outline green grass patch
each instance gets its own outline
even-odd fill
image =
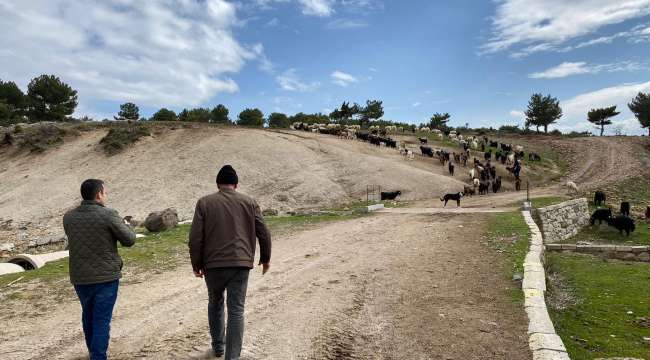
[[[540,208],[544,207],[561,203],[565,201],[566,201],[571,199],[567,197],[557,196],[552,196],[550,197],[543,197],[535,198],[531,199],[531,201],[532,207],[536,208]]]
[[[68,275],[68,258],[51,262],[41,268],[30,271],[26,271],[21,273],[17,273],[0,276],[0,289],[13,282],[22,283],[37,280],[47,283],[49,283],[55,280],[59,280]]]
[[[523,275],[523,265],[524,259],[528,251],[530,242],[530,231],[521,213],[517,212],[510,213],[498,213],[490,216],[488,228],[488,245],[496,251],[502,253],[506,256],[504,277],[509,281],[512,281],[514,273]],[[519,287],[514,286],[509,289],[512,300],[519,303],[523,303],[523,293]]]
[[[611,188],[605,190],[608,198],[606,203],[612,205],[614,210],[618,210],[620,206],[620,201],[629,201],[633,211],[636,210],[642,213],[645,213],[645,207],[650,205],[650,178],[634,177],[622,181]],[[593,201],[593,193],[591,193],[591,201]]]
[[[141,124],[129,124],[128,126],[122,127],[111,128],[105,137],[100,140],[100,143],[105,153],[110,156],[121,152],[128,146],[138,141],[140,138],[151,135],[149,127]]]
[[[586,359],[618,357],[650,358],[650,342],[643,338],[650,338],[650,301],[648,284],[650,284],[650,263],[629,263],[617,261],[607,261],[593,256],[576,254],[547,253],[547,264],[550,276],[562,280],[563,286],[551,284],[548,298],[550,314],[557,332],[563,340],[572,359]],[[555,299],[567,298],[566,291],[572,299],[569,303],[558,306]]]
[[[588,225],[582,229],[580,231],[577,235],[563,241],[563,243],[568,243],[587,242],[601,244],[639,245],[650,245],[650,222],[646,222],[636,221],[636,230],[629,235],[631,236],[626,236],[624,231],[622,236],[618,230],[605,224],[599,225],[597,221],[593,226]]]
[[[63,144],[66,137],[78,136],[80,134],[77,130],[63,124],[51,124],[34,124],[23,128],[16,126],[13,134],[9,135],[16,138],[15,142],[20,148],[29,150],[31,152],[40,153]]]

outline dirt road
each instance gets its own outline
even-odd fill
[[[586,189],[592,189],[600,186],[607,185],[632,177],[641,176],[648,173],[648,169],[650,165],[650,158],[647,151],[644,147],[648,147],[650,142],[642,137],[591,137],[589,138],[579,138],[554,142],[552,146],[556,148],[560,153],[565,153],[569,162],[569,170],[567,180],[572,180],[580,187]]]
[[[506,289],[513,285],[504,278],[500,256],[486,246],[484,235],[487,214],[438,215],[406,214],[379,214],[360,219],[326,224],[275,239],[272,271],[263,277],[256,268],[251,275],[248,291],[244,353],[248,359],[530,359],[526,333],[526,318],[522,308],[510,301]],[[111,359],[150,358],[188,358],[192,353],[209,348],[207,321],[207,295],[204,283],[192,276],[189,267],[182,267],[172,272],[149,275],[139,280],[125,278],[121,288],[112,328]],[[60,304],[44,309],[38,301],[27,302],[19,309],[2,309],[34,316],[3,316],[3,322],[12,325],[0,327],[0,356],[4,359],[81,358],[84,352],[82,335],[79,322],[80,308],[73,296],[67,296]]]

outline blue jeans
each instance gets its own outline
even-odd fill
[[[224,291],[227,291],[227,303],[228,317],[225,346],[225,360],[238,360],[240,356],[243,339],[244,327],[244,309],[247,287],[248,278],[250,269],[234,267],[232,268],[219,268],[207,269],[205,272],[205,279],[209,294],[208,317],[213,350],[218,354],[223,354],[224,350]]]
[[[117,297],[118,292],[119,280],[109,282],[86,285],[74,285],[75,290],[79,298],[82,308],[82,324],[85,337],[85,341],[90,355],[90,360],[102,360],[107,359],[107,351],[109,343],[110,324],[113,310]]]

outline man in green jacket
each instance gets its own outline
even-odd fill
[[[254,265],[254,259],[257,237],[260,247],[260,264],[263,268],[262,273],[266,273],[270,267],[271,247],[271,237],[265,224],[259,207],[255,200],[236,191],[239,177],[230,165],[225,165],[219,172],[216,180],[219,192],[198,199],[189,237],[189,251],[195,277],[205,277],[209,296],[208,317],[212,343],[211,356],[221,357],[225,353],[225,360],[236,360],[240,358],[244,328],[244,308],[249,271]],[[224,291],[227,291],[227,300],[228,318],[225,345],[224,341]]]
[[[119,281],[121,277],[122,261],[117,250],[117,241],[123,246],[130,247],[135,243],[135,233],[123,221],[115,210],[106,208],[107,190],[102,180],[88,179],[81,184],[81,193],[83,200],[80,205],[65,214],[63,220],[64,229],[68,238],[69,254],[69,275],[82,307],[82,325],[88,350],[91,360],[107,359],[111,318],[118,291]]]

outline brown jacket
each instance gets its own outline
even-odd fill
[[[244,267],[253,268],[256,243],[256,236],[259,240],[260,248],[260,262],[265,263],[270,262],[271,250],[271,239],[270,234],[263,220],[260,209],[255,200],[250,197],[230,189],[223,189],[218,192],[199,199],[197,203],[189,237],[189,249],[192,265],[195,271],[213,268],[232,267]]]

